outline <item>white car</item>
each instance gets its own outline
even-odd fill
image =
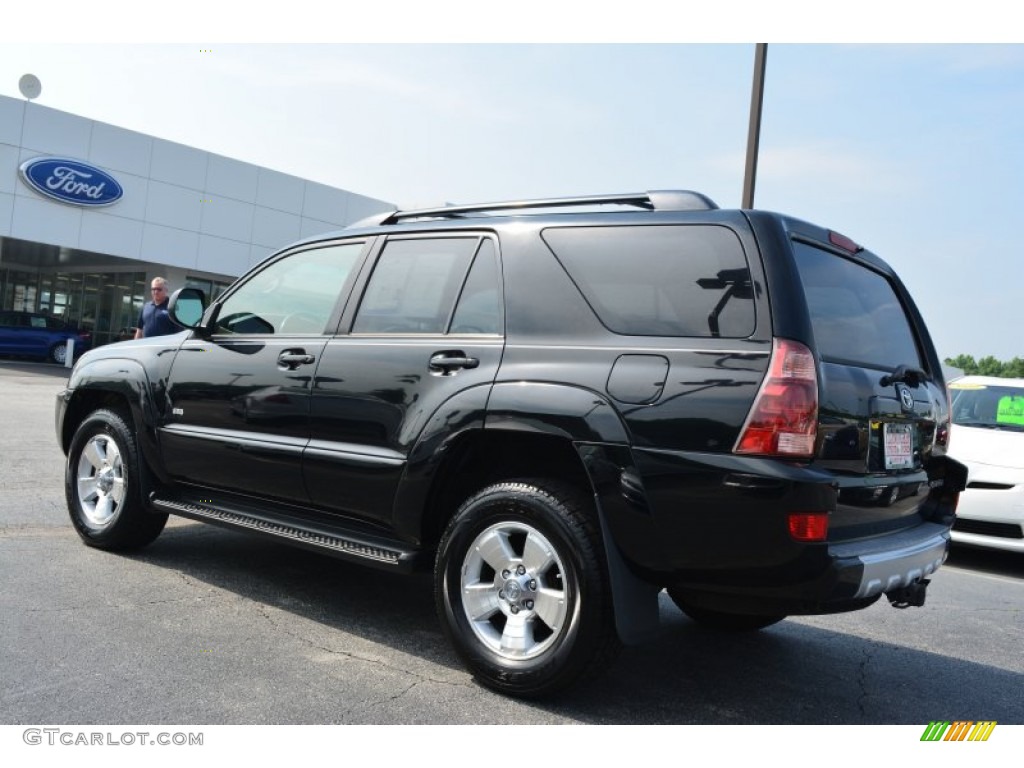
[[[966,376],[951,382],[949,388],[952,399],[952,426],[950,440],[950,455],[968,467],[967,489],[961,493],[951,536],[958,543],[1024,553],[1024,379]]]

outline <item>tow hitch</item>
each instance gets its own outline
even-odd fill
[[[919,579],[906,586],[886,592],[886,596],[893,607],[902,609],[910,607],[920,607],[924,605],[926,589],[931,580],[927,579]]]

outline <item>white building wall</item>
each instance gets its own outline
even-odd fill
[[[197,149],[16,99],[0,96],[0,235],[157,263],[172,268],[235,275],[297,238],[335,230],[371,214],[394,208],[392,204]],[[87,162],[111,174],[123,186],[123,198],[109,207],[90,209],[64,204],[40,195],[23,182],[18,172],[21,163],[39,156],[62,156]]]

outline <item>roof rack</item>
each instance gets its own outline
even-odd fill
[[[596,206],[603,205],[626,205],[650,210],[663,211],[711,210],[719,208],[711,199],[701,193],[685,190],[658,190],[641,193],[511,201],[464,205],[452,205],[436,208],[386,212],[358,221],[349,227],[361,227],[393,224],[403,220],[423,218],[457,218],[467,214],[481,214],[504,211],[526,211],[530,209],[541,209]]]

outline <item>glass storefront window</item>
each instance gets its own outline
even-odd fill
[[[74,324],[93,335],[92,344],[96,346],[133,337],[135,326],[144,303],[148,296],[146,273],[141,271],[89,273],[38,273],[24,270],[0,269],[0,309],[21,311],[42,312]]]

